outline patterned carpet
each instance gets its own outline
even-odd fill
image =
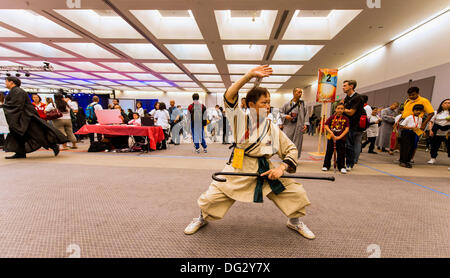
[[[302,181],[312,203],[303,220],[318,237],[314,240],[307,240],[286,227],[286,218],[267,197],[263,204],[235,203],[223,220],[211,222],[195,235],[187,236],[183,234],[184,227],[200,213],[195,200],[209,186],[212,172],[221,169],[228,156],[228,148],[220,144],[210,145],[208,154],[194,155],[191,145],[186,144],[148,154],[85,153],[86,145],[76,151],[64,151],[56,159],[47,151],[39,151],[29,155],[25,160],[5,161],[0,154],[0,247],[0,257],[67,257],[71,255],[85,257],[369,257],[368,247],[375,243],[379,248],[381,257],[450,257],[450,207],[449,160],[441,153],[435,166],[424,165],[429,155],[422,151],[418,152],[414,169],[401,168],[392,162],[399,156],[361,154],[360,164],[348,175],[336,174],[336,182],[318,181]],[[298,173],[321,174],[321,161],[307,153],[316,150],[316,138],[307,137]]]

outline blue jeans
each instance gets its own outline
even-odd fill
[[[362,132],[360,131],[355,131],[350,129],[348,135],[347,133],[346,142],[346,163],[347,167],[353,167],[358,161],[361,150]]]
[[[192,138],[194,143],[195,148],[198,149],[200,148],[200,140],[201,138],[201,144],[204,149],[208,148],[207,147],[204,137],[204,128],[202,127],[200,132],[199,128],[197,128],[191,127],[192,134]],[[199,138],[199,134],[202,137],[200,138]]]

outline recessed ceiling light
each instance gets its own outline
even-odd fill
[[[178,81],[192,81],[192,80],[188,75],[184,74],[160,74],[163,76],[167,79],[169,80]]]
[[[25,37],[22,35],[5,28],[0,26],[0,37]]]
[[[6,44],[16,48],[19,49],[29,52],[42,57],[57,58],[73,58],[74,56],[42,43],[36,42],[6,42],[3,44]]]
[[[73,67],[80,69],[84,71],[110,71],[107,69],[90,62],[75,62],[72,61],[68,62],[60,62],[67,65]]]
[[[145,63],[143,64],[152,70],[159,73],[166,73],[164,72],[171,73],[180,73],[183,71],[174,64],[170,63]]]
[[[63,74],[68,76],[80,79],[99,79],[99,77],[85,73],[81,72],[64,72]]]
[[[323,48],[323,45],[279,45],[272,59],[274,61],[307,61],[311,59],[315,55]]]
[[[226,60],[262,60],[263,58],[266,47],[266,45],[240,44],[235,44],[233,45],[223,45],[224,52]]]
[[[126,80],[131,79],[127,77],[118,73],[105,73],[99,72],[95,74],[103,77],[107,79],[116,80]]]
[[[85,42],[81,43],[54,43],[57,45],[67,49],[82,56],[89,58],[103,58],[107,59],[112,58],[118,58],[117,56],[108,51],[94,43],[88,43]]]
[[[219,75],[206,75],[196,74],[195,77],[200,81],[222,81],[222,77]]]
[[[143,80],[141,81],[148,80],[158,80],[160,79],[151,74],[145,73],[128,73],[127,75],[132,77],[138,80]]]
[[[142,72],[145,71],[135,65],[130,63],[122,62],[101,62],[101,64],[108,67],[113,69],[117,71],[124,72]]]
[[[215,64],[184,64],[185,67],[192,73],[219,73]]]

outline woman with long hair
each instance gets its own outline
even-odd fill
[[[450,99],[444,99],[439,106],[438,110],[429,123],[429,132],[431,139],[431,148],[430,152],[431,158],[428,162],[428,164],[435,164],[438,153],[440,147],[442,142],[445,142],[447,150],[448,157],[450,158],[450,139],[449,135],[450,123],[450,113],[449,115],[450,107]]]
[[[138,116],[143,117],[144,115],[144,110],[142,106],[142,103],[139,101],[137,101],[136,104],[136,112],[140,115]]]
[[[54,97],[55,99],[54,103],[57,109],[61,112],[63,116],[59,118],[53,120],[53,124],[58,130],[67,136],[72,143],[72,149],[77,149],[77,140],[73,133],[72,122],[70,112],[70,108],[61,93],[57,93]],[[68,150],[67,145],[65,142],[63,145],[63,149]]]

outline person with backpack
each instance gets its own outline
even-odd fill
[[[357,84],[356,80],[345,80],[343,83],[343,92],[347,95],[344,100],[344,107],[345,105],[344,115],[349,118],[350,129],[346,139],[346,172],[351,171],[354,166],[357,162],[361,151],[362,136],[362,132],[367,128],[367,116],[364,109],[364,102],[360,94],[355,91]]]
[[[189,105],[188,110],[191,116],[191,125],[192,137],[196,153],[200,153],[200,141],[202,146],[205,153],[207,153],[207,145],[204,137],[204,128],[206,125],[206,107],[200,103],[199,98],[199,94],[197,93],[192,94],[193,103]]]
[[[103,110],[103,108],[99,103],[99,98],[98,96],[94,96],[92,100],[93,102],[87,106],[86,111],[86,119],[87,123],[91,125],[96,124],[98,123],[95,111]],[[89,134],[90,143],[94,142],[94,134],[93,133]],[[101,134],[97,134],[97,139],[99,142],[103,139]]]

